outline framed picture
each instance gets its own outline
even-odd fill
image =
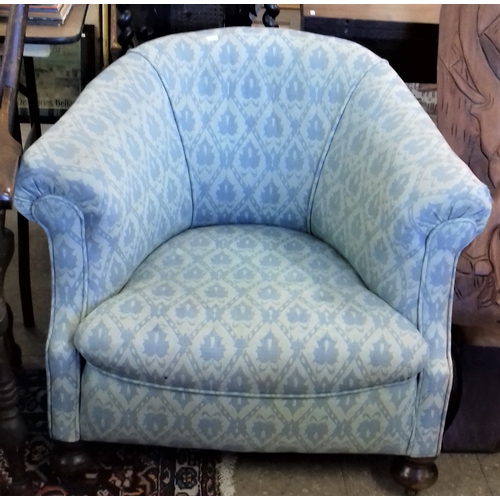
[[[34,64],[41,123],[55,123],[71,106],[87,84],[96,75],[95,60],[95,38],[93,25],[85,25],[80,41],[70,44],[54,45],[49,56],[34,58]],[[20,117],[23,122],[29,121],[28,102],[26,98],[18,93],[18,104]],[[23,69],[21,75],[21,82],[26,83]]]

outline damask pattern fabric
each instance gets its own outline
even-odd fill
[[[451,360],[449,356],[451,313],[449,309],[453,295],[454,273],[458,254],[482,229],[489,212],[489,191],[456,156],[411,93],[384,61],[369,70],[352,95],[327,154],[315,196],[312,214],[312,233],[333,245],[353,266],[369,288],[419,328],[430,347],[429,359],[422,376],[419,413],[420,423],[412,451],[415,456],[436,456],[439,452],[451,382]],[[333,212],[345,214],[339,219],[330,217]]]
[[[442,223],[429,234],[423,266],[419,310],[419,326],[430,348],[429,357],[420,379],[421,388],[417,407],[415,431],[411,444],[409,453],[413,456],[435,456],[440,452],[446,415],[452,384],[449,374],[452,369],[450,336],[455,273],[458,256],[450,250],[455,244],[463,248],[475,237],[477,228],[472,220],[455,220]]]
[[[191,226],[192,206],[189,177],[182,145],[164,88],[156,72],[145,59],[135,53],[114,63],[88,86],[68,112],[23,157],[16,188],[16,206],[31,219],[34,200],[51,195],[63,197],[83,214],[88,278],[84,315],[92,310],[96,305],[121,289],[141,262],[165,240]]]
[[[279,398],[201,394],[190,391],[176,391],[158,387],[132,383],[113,377],[87,365],[84,369],[82,381],[81,434],[83,439],[113,442],[151,444],[182,448],[224,449],[230,451],[328,453],[360,453],[405,454],[414,426],[414,414],[417,386],[415,378],[377,388],[353,391],[335,395]]]
[[[172,444],[271,451],[273,439],[278,449],[300,451],[355,451],[433,456],[439,452],[451,380],[449,345],[454,272],[458,253],[484,226],[491,206],[488,191],[452,152],[390,66],[362,47],[345,41],[294,31],[237,28],[181,34],[142,45],[111,65],[90,84],[67,114],[25,153],[17,180],[15,203],[20,212],[43,225],[50,239],[53,274],[52,314],[47,351],[51,435],[61,440],[94,439],[147,441],[166,421]],[[267,255],[278,266],[296,266],[305,276],[306,288],[280,274],[270,286],[281,293],[279,300],[261,288]],[[274,231],[291,244],[292,250],[267,249],[261,231]],[[252,278],[236,277],[230,263],[242,266],[246,259],[259,261]],[[255,257],[230,245],[247,237],[255,242]],[[260,370],[256,360],[275,357],[277,367],[287,373]],[[91,362],[85,366],[83,384],[74,341]],[[203,235],[215,253],[189,246],[196,240],[195,234]],[[333,302],[312,301],[316,289],[331,292]],[[308,256],[314,248],[327,267],[315,268]],[[198,254],[196,266],[176,268],[176,258],[191,260]],[[327,341],[335,336],[344,343],[338,354]],[[288,409],[303,394],[302,415]],[[135,304],[122,301],[131,290],[139,292]],[[188,307],[187,292],[201,301]],[[226,392],[234,389],[246,395],[235,399]],[[273,319],[276,326],[268,332],[262,326]],[[230,231],[247,234],[231,241]],[[200,227],[247,223],[239,227]],[[321,351],[333,364],[321,363]],[[206,287],[197,294],[198,278]],[[248,224],[287,227],[281,230]],[[201,344],[191,343],[193,331]],[[226,241],[226,253],[216,245]],[[171,377],[174,365],[180,378]]]
[[[316,183],[322,160],[350,94],[368,68],[379,61],[375,55],[353,43],[291,30],[286,36],[270,36],[264,29],[243,28],[232,31],[229,37],[224,30],[212,30],[204,34],[193,32],[180,37],[169,37],[140,46],[135,52],[144,55],[158,71],[168,93],[184,147],[189,167],[193,193],[193,226],[234,223],[270,224],[307,231],[312,190]]]
[[[79,434],[77,409],[79,400],[79,361],[72,340],[76,327],[82,318],[98,304],[121,289],[144,258],[167,239],[190,225],[192,211],[189,178],[180,141],[164,89],[156,73],[142,57],[133,54],[114,63],[88,86],[71,109],[24,154],[16,183],[15,202],[17,209],[27,217],[44,227],[52,244],[51,253],[53,281],[52,317],[49,335],[47,363],[52,434],[63,440],[78,440]]]
[[[398,76],[383,60],[370,69],[359,83],[346,108],[325,159],[313,204],[311,230],[313,234],[328,242],[350,262],[368,287],[416,325],[418,325],[418,303],[426,242],[431,231],[442,223],[450,220],[468,218],[476,225],[476,231],[480,232],[489,213],[490,197],[488,190],[454,154],[428,116]],[[453,245],[447,247],[454,255],[460,247]],[[343,217],[331,217],[341,213]],[[443,245],[452,243],[444,240]]]
[[[163,387],[213,393],[257,396],[320,395],[377,386],[411,378],[421,372],[427,357],[427,345],[415,327],[365,287],[350,265],[328,245],[307,234],[277,227],[233,225],[191,229],[171,239],[150,256],[139,268],[123,291],[97,308],[81,323],[75,336],[75,345],[87,362],[107,373],[133,381],[150,383]]]
[[[52,266],[52,314],[46,348],[46,367],[49,390],[47,391],[48,405],[48,426],[54,439],[79,440],[79,400],[81,371],[80,356],[73,345],[73,335],[82,317],[86,282],[86,264],[83,215],[74,206],[62,197],[48,195],[39,199],[33,204],[32,213],[35,219],[47,233]]]

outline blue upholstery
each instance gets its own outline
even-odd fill
[[[454,154],[404,84],[384,61],[354,43],[290,30],[234,28],[170,36],[142,45],[111,65],[90,84],[67,114],[24,154],[14,197],[18,210],[47,230],[53,269],[52,315],[47,350],[50,431],[54,438],[66,441],[82,439],[257,451],[390,453],[424,457],[439,454],[451,384],[450,329],[455,263],[460,252],[485,226],[491,203],[488,190]]]
[[[180,390],[209,391],[220,393],[284,396],[325,394],[355,390],[406,380],[419,374],[429,353],[421,334],[412,324],[365,287],[350,265],[328,245],[309,235],[282,228],[253,225],[223,225],[188,230],[165,243],[142,264],[121,292],[99,306],[80,323],[74,339],[77,349],[89,363],[100,370],[118,377]]]
[[[170,390],[153,385],[137,384],[111,376],[88,365],[84,371],[82,379],[82,403],[79,418],[82,439],[94,441],[135,443],[187,448],[222,449],[236,451],[328,453],[356,453],[405,454],[414,428],[417,382],[415,377],[405,381],[364,390],[297,397],[260,397],[224,395]]]

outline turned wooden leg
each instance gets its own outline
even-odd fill
[[[9,359],[12,368],[16,373],[22,366],[22,352],[19,346],[15,341],[13,334],[13,314],[10,306],[6,304],[8,319],[8,326],[7,330],[4,334],[4,338],[7,355],[7,359]]]
[[[421,490],[429,488],[436,483],[439,474],[435,461],[437,457],[423,458],[400,457],[396,457],[391,467],[391,474],[396,482],[405,488],[406,495],[415,495]]]
[[[54,447],[51,453],[50,459],[50,463],[53,469],[62,477],[70,475],[74,475],[83,474],[89,471],[93,467],[93,462],[89,454],[87,453],[84,442],[80,441],[72,443],[58,441],[54,441]]]
[[[5,344],[2,339],[0,342],[0,446],[3,450],[7,461],[12,482],[8,487],[7,494],[16,495],[25,495],[32,494],[31,489],[31,485],[27,480],[24,459],[25,446],[27,431],[23,420],[18,412],[17,403],[17,395],[14,377],[6,355]]]
[[[13,232],[4,227],[5,217],[5,211],[0,209],[0,446],[3,450],[7,461],[12,482],[9,486],[7,492],[12,495],[24,495],[31,494],[32,485],[27,481],[24,457],[27,431],[18,409],[16,386],[9,354],[13,354],[19,358],[19,353],[16,349],[17,345],[13,342],[12,331],[12,316],[5,301],[3,293],[3,287],[5,272],[13,254],[14,246]]]
[[[280,9],[277,4],[264,4],[265,10],[262,20],[265,27],[278,28],[279,26],[277,22],[276,23],[276,18],[280,12]]]

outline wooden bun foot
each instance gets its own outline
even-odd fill
[[[404,487],[407,495],[415,495],[420,491],[429,488],[436,483],[439,474],[435,461],[436,457],[426,458],[396,457],[391,467],[391,473],[395,481],[399,484]]]
[[[86,450],[83,442],[67,443],[68,442],[54,441],[54,448],[51,454],[50,463],[55,472],[57,472],[60,476],[77,475],[86,473],[92,468],[93,462]]]

